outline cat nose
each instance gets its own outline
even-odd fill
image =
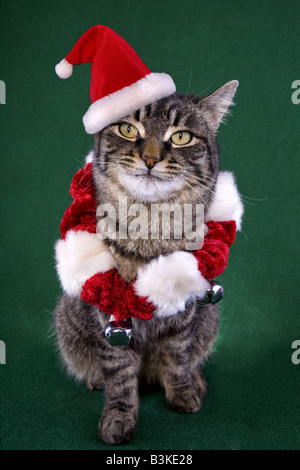
[[[145,163],[148,169],[152,169],[159,160],[158,158],[151,156],[147,155],[143,155],[142,158],[142,159]]]

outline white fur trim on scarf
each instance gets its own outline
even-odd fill
[[[242,202],[232,173],[228,171],[224,172],[220,172],[217,181],[211,206],[205,218],[206,222],[212,220],[212,221],[223,222],[231,220],[235,220],[237,225],[237,230],[241,230],[242,216],[244,211]]]
[[[58,240],[55,246],[56,258],[56,266],[58,275],[64,292],[71,296],[79,296],[83,285],[88,278],[99,272],[105,272],[116,267],[114,259],[105,246],[102,240],[99,239],[97,235],[87,232],[70,230],[67,234],[65,240]]]
[[[184,311],[187,300],[204,297],[206,291],[210,286],[209,282],[204,278],[198,270],[198,265],[194,256],[190,253],[178,251],[166,256],[162,256],[152,261],[147,265],[139,269],[137,279],[134,285],[136,292],[139,296],[146,297],[157,307],[156,316],[161,317],[167,317],[176,314],[181,311]]]

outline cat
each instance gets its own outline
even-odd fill
[[[110,317],[96,306],[85,302],[77,294],[65,293],[58,302],[54,312],[54,320],[61,356],[70,373],[85,381],[90,389],[105,389],[105,405],[99,424],[99,432],[103,441],[113,445],[129,441],[135,432],[138,418],[138,389],[141,382],[158,383],[163,387],[168,404],[177,411],[189,413],[199,411],[206,391],[206,382],[199,368],[211,352],[218,330],[219,318],[218,305],[200,303],[194,296],[187,299],[183,307],[176,303],[178,293],[192,283],[184,269],[184,264],[171,265],[166,271],[161,273],[159,264],[183,252],[183,256],[193,256],[185,252],[187,238],[176,239],[172,231],[170,239],[163,239],[161,231],[158,239],[128,238],[118,238],[121,221],[117,222],[117,237],[107,237],[102,242],[122,278],[128,283],[134,281],[144,268],[148,270],[141,291],[147,291],[148,285],[160,296],[165,295],[172,308],[163,309],[147,321],[132,318],[134,335],[129,345],[124,347],[110,346],[104,335],[104,329]],[[207,218],[213,204],[219,173],[219,149],[216,139],[217,130],[232,101],[238,82],[233,80],[203,99],[195,96],[174,94],[144,107],[95,134],[92,156],[93,171],[90,177],[95,189],[97,205],[109,203],[114,206],[118,217],[119,196],[127,197],[128,204],[141,203],[149,210],[152,203],[202,204]],[[162,287],[163,282],[167,283],[174,274],[175,280],[167,293]],[[156,271],[147,269],[160,259]],[[149,228],[149,219],[143,222]],[[237,204],[241,205],[237,194]]]

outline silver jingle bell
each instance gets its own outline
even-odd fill
[[[113,316],[113,319],[105,327],[104,332],[109,344],[113,346],[127,346],[130,342],[133,332],[132,324],[129,319],[125,320],[115,320]]]
[[[224,294],[224,290],[222,286],[213,281],[209,281],[210,283],[210,287],[206,292],[205,296],[200,302],[205,304],[212,303],[210,304],[215,304],[222,300]]]

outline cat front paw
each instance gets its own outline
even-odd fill
[[[202,404],[203,397],[205,396],[207,388],[206,382],[199,370],[195,370],[192,374],[191,379],[191,384],[183,388],[181,387],[170,387],[166,389],[166,397],[167,401],[171,408],[179,412],[188,413],[192,413],[197,412],[201,408]]]
[[[103,390],[104,386],[103,382],[101,381],[98,382],[92,381],[87,380],[86,383],[86,387],[90,390]]]
[[[191,388],[181,391],[170,391],[166,393],[166,398],[168,403],[171,408],[179,412],[186,413],[192,413],[196,412],[201,408],[202,404],[202,399],[203,395],[198,388]]]
[[[135,417],[130,413],[112,409],[108,412],[104,413],[99,423],[99,431],[101,439],[106,443],[110,445],[116,445],[124,443],[129,441],[134,434],[137,426],[137,421]]]

